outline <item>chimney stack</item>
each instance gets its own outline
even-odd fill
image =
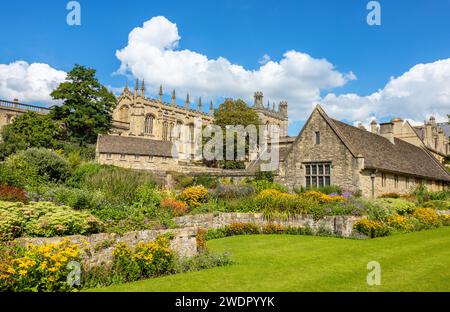
[[[399,118],[393,118],[391,121],[391,122],[393,125],[393,133],[395,137],[397,137],[401,136],[402,129],[403,125],[403,119]]]
[[[378,134],[378,125],[375,119],[373,119],[370,124],[371,128],[371,132],[375,134]]]
[[[392,122],[388,122],[386,123],[381,123],[380,126],[380,135],[384,137],[389,140],[392,144],[395,144],[394,137],[394,125]]]
[[[254,108],[257,108],[262,109],[263,107],[263,93],[259,91],[258,91],[254,93]]]

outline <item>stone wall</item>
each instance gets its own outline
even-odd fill
[[[16,240],[22,244],[30,244],[41,245],[51,243],[56,243],[60,242],[64,239],[69,239],[71,243],[78,244],[82,247],[87,246],[88,250],[85,254],[83,264],[89,268],[102,265],[109,265],[113,257],[112,252],[116,243],[123,242],[131,247],[141,242],[153,242],[158,236],[170,233],[174,234],[174,238],[171,242],[171,249],[183,257],[191,257],[197,253],[196,237],[197,233],[197,228],[181,228],[183,229],[159,230],[150,230],[133,232],[129,232],[123,235],[111,233],[105,233],[95,234],[88,236],[78,235],[63,237],[41,238],[21,238]]]
[[[181,227],[185,227],[214,229],[221,228],[236,222],[245,223],[254,223],[262,226],[263,225],[271,223],[287,226],[298,227],[309,227],[315,231],[321,230],[325,230],[329,233],[345,237],[350,237],[353,233],[353,224],[362,217],[346,216],[333,216],[325,217],[319,220],[315,220],[312,216],[300,215],[286,220],[278,219],[270,221],[266,220],[262,213],[209,213],[211,214],[192,215],[175,218],[177,225]]]

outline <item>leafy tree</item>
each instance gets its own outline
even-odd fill
[[[96,77],[96,70],[79,65],[76,65],[68,74],[65,82],[61,83],[50,95],[56,100],[63,100],[62,106],[54,106],[50,113],[53,119],[60,121],[64,124],[66,130],[69,138],[82,146],[88,143],[94,143],[98,134],[106,133],[111,128],[112,122],[112,118],[111,114],[116,104],[115,96],[99,83]]]
[[[40,115],[34,112],[29,112],[16,117],[12,123],[4,127],[2,131],[2,137],[3,141],[0,147],[0,158],[3,159],[9,155],[18,151],[27,149],[32,147],[43,148],[58,148],[60,145],[60,141],[62,133],[62,128],[47,115]]]
[[[259,130],[259,118],[256,112],[249,107],[247,105],[243,100],[239,99],[238,100],[226,99],[224,103],[221,104],[214,114],[215,118],[215,124],[221,127],[225,134],[226,128],[228,126],[234,126],[241,125],[246,128],[249,125],[255,125],[257,130]],[[227,169],[241,169],[245,168],[243,161],[231,160],[224,160],[223,167]],[[234,149],[235,160],[237,155],[237,135],[235,135]],[[249,139],[247,135],[245,145],[246,154],[248,153]],[[224,143],[224,153],[226,153],[225,141]],[[224,135],[224,142],[227,136]]]

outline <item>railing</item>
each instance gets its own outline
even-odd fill
[[[10,108],[12,109],[26,111],[32,111],[43,114],[48,113],[50,109],[45,107],[38,106],[20,103],[18,102],[14,102],[2,100],[0,100],[0,107]]]

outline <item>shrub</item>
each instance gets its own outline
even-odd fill
[[[76,211],[66,206],[57,206],[51,203],[46,202],[25,204],[21,203],[0,202],[0,240],[9,240],[24,235],[28,236],[45,237],[97,233],[103,229],[103,223],[95,217],[89,213],[85,212]]]
[[[5,161],[4,166],[16,171],[16,173],[22,175],[22,184],[27,185],[34,185],[45,182],[55,182],[53,183],[63,182],[67,179],[70,173],[70,169],[68,161],[54,151],[42,148],[32,148],[27,150],[18,152],[19,153],[9,156]]]
[[[31,200],[37,202],[43,201],[52,202],[61,205],[66,205],[78,210],[83,209],[95,209],[106,202],[103,193],[100,191],[90,191],[82,189],[72,188],[59,185],[48,186],[46,185],[41,185],[36,187],[30,187],[27,189]]]
[[[181,194],[180,199],[187,203],[188,207],[195,208],[200,206],[208,201],[208,190],[203,186],[193,186],[185,189]]]
[[[233,263],[228,253],[218,254],[212,253],[205,251],[203,251],[193,257],[180,258],[175,262],[174,273],[178,273],[191,272],[217,267],[221,267],[229,265]]]
[[[392,193],[394,192],[390,193],[383,194],[380,196],[378,197],[381,198],[400,198],[400,194],[396,193]]]
[[[430,200],[443,200],[441,201],[449,200],[450,198],[450,191],[446,190],[447,191],[431,192],[430,191],[429,196]]]
[[[196,237],[196,246],[198,251],[206,251],[207,248],[206,243],[206,236],[208,232],[206,229],[205,229],[199,228],[201,229],[198,229]]]
[[[40,246],[30,245],[23,247],[15,245],[4,246],[0,254],[0,291],[29,292],[42,292],[71,291],[75,288],[67,283],[69,273],[73,268],[68,264],[72,261],[81,261],[81,257],[82,251],[78,244],[71,244],[68,240],[64,240],[56,244],[48,244]]]
[[[218,184],[214,193],[214,196],[219,199],[230,200],[230,199],[243,198],[247,197],[252,196],[255,192],[254,188],[250,185],[230,185]]]
[[[407,231],[405,232],[413,231],[416,229],[417,225],[417,220],[409,216],[399,215],[392,215],[388,220],[388,225],[393,228],[402,231]]]
[[[380,198],[373,201],[373,204],[384,207],[387,209],[389,209],[392,213],[396,213],[402,215],[409,214],[413,212],[416,207],[417,206],[413,203],[404,199],[398,198]]]
[[[268,223],[269,224],[265,224],[262,228],[262,233],[265,234],[283,234],[286,232],[286,228],[280,224]]]
[[[364,234],[371,238],[380,237],[389,235],[390,230],[388,226],[383,223],[379,221],[374,220],[370,220],[365,218],[356,222],[354,226],[355,230],[359,232],[360,233]]]
[[[22,189],[17,187],[2,185],[0,185],[0,201],[21,202],[25,203],[29,200],[28,199],[26,192]]]
[[[421,184],[417,186],[412,193],[416,198],[419,203],[422,204],[426,201],[430,200],[430,198],[429,193],[426,186],[422,184]]]
[[[252,196],[250,197],[246,197],[233,199],[229,199],[223,202],[224,206],[224,210],[227,212],[256,212],[260,210],[257,205],[257,203],[255,199],[256,198]],[[220,211],[222,210],[217,210]]]
[[[246,223],[234,222],[227,226],[226,227],[227,236],[240,235],[260,234],[261,232],[260,228],[257,224],[251,223]]]
[[[253,187],[256,193],[259,193],[263,191],[268,189],[272,189],[276,190],[280,192],[287,192],[288,190],[286,186],[273,182],[271,182],[267,180],[256,180],[252,182]]]
[[[369,220],[379,221],[383,222],[386,221],[392,216],[397,213],[392,209],[392,208],[378,202],[379,203],[375,202],[378,200],[376,200],[371,202],[367,205],[367,215]]]
[[[258,170],[255,174],[255,176],[254,180],[265,180],[271,182],[273,182],[273,172],[271,171],[262,171]]]
[[[426,202],[422,205],[426,208],[432,208],[438,210],[450,210],[450,200],[431,200]]]
[[[173,216],[180,216],[185,214],[189,212],[189,208],[185,202],[180,201],[173,199],[167,198],[162,201],[161,200],[160,207],[163,209],[167,209],[171,212]]]
[[[421,228],[427,229],[430,228],[438,227],[441,225],[439,216],[434,209],[428,208],[418,208],[413,212],[412,216],[418,220],[420,222]]]
[[[114,276],[114,282],[128,282],[137,280],[143,278],[158,276],[169,273],[173,270],[175,255],[173,251],[169,249],[170,241],[166,236],[159,236],[154,242],[146,243],[138,243],[134,248],[130,248],[123,242],[117,244],[113,251],[113,256],[114,256],[112,268],[110,274]]]
[[[446,226],[450,226],[450,215],[446,215],[448,214],[444,215],[441,215],[440,218],[442,225]]]
[[[209,189],[212,189],[217,187],[218,183],[218,179],[214,177],[202,175],[198,176],[193,179],[193,184],[197,185],[201,185]]]
[[[343,196],[337,195],[332,196],[316,191],[314,191],[310,190],[312,191],[307,191],[301,194],[300,196],[304,198],[310,198],[316,201],[321,204],[328,203],[344,201],[347,199]]]
[[[333,194],[341,195],[344,193],[341,187],[340,187],[336,185],[326,185],[328,186],[316,187],[318,186],[302,187],[304,186],[294,188],[294,191],[298,194],[304,193],[308,191],[314,191],[326,194],[328,195]]]
[[[99,190],[103,192],[106,198],[110,203],[115,204],[126,203],[130,204],[134,202],[138,187],[143,185],[152,186],[156,185],[155,179],[151,173],[110,166],[102,166],[99,168],[96,166],[89,168],[83,168],[89,170],[85,174],[80,183],[80,188],[91,190]]]

